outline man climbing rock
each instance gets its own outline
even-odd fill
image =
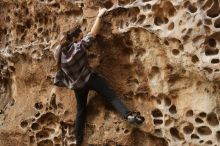
[[[113,105],[115,109],[119,112],[122,117],[130,123],[139,125],[143,123],[145,119],[140,114],[140,113],[129,110],[117,96],[115,92],[109,85],[105,79],[98,73],[93,70],[88,64],[86,53],[86,49],[91,46],[92,43],[95,39],[98,32],[100,28],[101,22],[101,18],[107,9],[100,9],[98,15],[90,32],[84,37],[82,32],[79,26],[67,32],[61,42],[59,47],[55,50],[55,57],[57,62],[57,66],[58,70],[54,79],[54,83],[56,86],[65,87],[74,90],[75,95],[77,103],[76,128],[75,134],[76,138],[75,144],[80,146],[83,140],[85,122],[86,118],[86,110],[87,98],[89,90],[94,90],[100,94],[106,101]]]

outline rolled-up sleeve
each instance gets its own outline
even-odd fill
[[[84,37],[83,38],[83,39],[77,43],[77,47],[78,46],[81,48],[86,49],[90,47],[93,42],[94,42],[95,38],[91,33],[89,33]]]

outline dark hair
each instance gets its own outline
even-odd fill
[[[83,30],[81,30],[79,25],[77,25],[77,26],[70,30],[66,32],[65,31],[64,38],[61,40],[59,48],[56,50],[56,55],[57,53],[56,57],[57,63],[56,61],[57,69],[60,69],[61,59],[61,52],[64,51],[65,47],[66,49],[69,44],[73,42],[73,37],[78,37],[79,35],[82,31]]]
[[[71,42],[73,37],[78,37],[79,35],[82,31],[80,28],[80,26],[77,26],[67,32],[66,35],[66,40],[70,42]]]

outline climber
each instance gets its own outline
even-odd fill
[[[74,90],[75,95],[77,103],[76,126],[76,130],[75,134],[76,138],[75,144],[80,146],[83,140],[84,128],[86,116],[86,110],[87,98],[89,90],[94,90],[100,94],[107,101],[112,104],[114,108],[118,111],[123,118],[130,123],[136,125],[141,125],[145,120],[143,116],[141,116],[139,112],[131,111],[129,110],[117,96],[115,92],[109,85],[103,76],[98,73],[91,68],[88,64],[86,53],[86,49],[91,46],[92,43],[95,39],[100,27],[101,21],[103,14],[107,11],[104,8],[99,10],[99,12],[90,32],[84,37],[82,31],[79,26],[75,27],[71,30],[66,33],[61,41],[60,45],[56,48],[55,53],[55,57],[57,64],[57,72],[54,78],[54,85],[62,87],[66,87],[70,89]]]

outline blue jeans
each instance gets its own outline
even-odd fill
[[[112,104],[115,109],[119,112],[121,116],[125,119],[130,112],[130,111],[122,102],[117,96],[113,89],[112,89],[104,78],[97,73],[95,72],[94,72],[90,75],[89,79],[83,88],[78,89],[74,89],[75,95],[77,101],[77,105],[76,124],[76,130],[75,134],[76,138],[76,141],[81,142],[82,142],[84,133],[84,129],[86,117],[86,110],[87,98],[89,90],[94,90],[100,94],[106,101]]]

